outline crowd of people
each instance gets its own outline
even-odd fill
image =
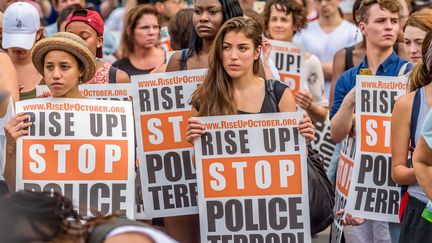
[[[70,242],[103,242],[199,242],[199,223],[197,215],[169,217],[148,222],[157,224],[158,230],[149,225],[112,216],[83,219],[75,212],[71,200],[59,194],[48,192],[15,191],[16,177],[16,141],[28,134],[28,127],[32,125],[25,113],[14,114],[14,104],[19,101],[38,98],[35,91],[38,85],[46,84],[53,98],[85,98],[79,91],[79,84],[95,84],[130,83],[132,76],[208,68],[206,77],[191,97],[192,115],[184,132],[189,143],[206,132],[198,117],[296,111],[298,106],[305,112],[299,126],[299,133],[309,142],[315,139],[315,123],[327,123],[330,128],[331,138],[336,145],[327,173],[328,178],[334,183],[342,142],[347,136],[355,138],[356,78],[360,74],[383,76],[407,76],[407,92],[396,101],[392,115],[391,128],[392,180],[401,185],[406,185],[406,206],[400,223],[355,218],[340,212],[336,213],[344,216],[343,223],[354,227],[345,227],[344,242],[429,242],[432,238],[432,224],[421,216],[432,195],[432,115],[430,111],[432,95],[432,11],[427,2],[407,0],[267,0],[263,6],[252,0],[195,0],[191,3],[180,0],[130,0],[123,2],[116,0],[69,0],[25,0],[21,1],[1,0],[0,5],[1,38],[0,62],[0,151],[0,242],[31,242],[35,241]],[[273,98],[266,91],[266,81],[281,79],[271,56],[272,40],[297,44],[305,50],[302,74],[307,86],[295,93],[282,82],[274,82],[277,110],[272,109]],[[97,232],[108,225],[110,230]]]

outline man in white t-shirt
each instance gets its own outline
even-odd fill
[[[339,12],[338,7],[340,0],[315,0],[319,16],[317,20],[309,23],[308,27],[302,30],[295,35],[293,41],[295,43],[303,46],[307,52],[314,54],[320,59],[323,69],[326,82],[326,94],[329,98],[329,89],[332,72],[333,59],[336,52],[341,49],[355,44],[362,40],[362,36],[355,25],[343,19]]]

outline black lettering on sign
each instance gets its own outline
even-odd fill
[[[174,108],[180,109],[185,107],[185,103],[183,90],[183,86],[180,86],[156,88],[143,89],[138,91],[139,98],[140,110],[142,112],[154,111],[158,111],[162,109],[166,110],[170,110]]]
[[[360,187],[359,186],[354,189],[357,194],[355,206],[355,209],[370,212],[381,213],[397,215],[399,207],[400,194],[399,190],[389,190],[377,188]]]
[[[24,183],[24,190],[41,191],[56,192],[68,198],[74,202],[78,202],[79,207],[76,209],[78,214],[85,217],[89,216],[107,215],[111,212],[119,212],[121,216],[126,216],[126,208],[121,208],[121,204],[126,202],[126,197],[122,195],[126,189],[126,184],[122,183],[113,183],[111,189],[108,184],[98,183],[91,186],[86,183],[78,184],[64,183],[66,184],[49,183],[42,187],[40,185],[32,183]],[[74,187],[78,187],[78,194],[74,194]],[[87,198],[89,194],[91,198]],[[90,215],[88,213],[90,210]]]
[[[206,203],[208,232],[217,232],[216,226],[221,220],[227,229],[232,232],[238,232],[242,230],[252,231],[269,229],[278,231],[286,229],[301,229],[304,227],[303,222],[299,221],[299,217],[303,216],[300,207],[302,198],[298,197],[285,198],[277,197],[272,198],[246,199],[231,199],[225,202],[208,200]],[[253,210],[253,205],[258,206],[258,211]]]
[[[235,154],[239,152],[243,154],[251,152],[249,148],[248,130],[231,130],[227,131],[217,131],[213,133],[205,132],[201,137],[200,141],[201,143],[202,153],[204,156],[211,155],[221,155],[226,153],[229,154]]]
[[[251,234],[241,234],[219,235],[208,235],[206,240],[212,243],[270,243],[289,243],[304,242],[304,233],[300,232],[296,233],[279,233],[255,234],[257,233]]]
[[[58,136],[62,135],[62,129],[64,129],[63,136],[74,136],[75,134],[73,129],[74,127],[74,123],[73,119],[75,114],[71,112],[67,112],[61,113],[53,111],[48,113],[44,112],[40,112],[36,113],[32,112],[28,112],[25,114],[29,115],[29,119],[26,120],[26,122],[32,122],[32,125],[28,127],[29,136],[44,136],[48,135],[53,136]]]
[[[148,190],[151,194],[153,205],[154,210],[161,210],[179,208],[192,207],[197,206],[197,185],[196,181],[191,183],[181,184],[167,185],[161,186],[149,187]]]
[[[192,166],[191,161],[190,150],[180,152],[168,152],[162,156],[158,154],[147,154],[145,160],[147,167],[147,175],[148,183],[152,184],[157,183],[157,172],[162,172],[167,180],[171,182],[176,182],[182,180],[182,179],[187,180],[196,179],[196,174]]]
[[[288,128],[276,128],[278,129],[272,128],[264,129],[263,128],[264,145],[264,149],[268,152],[272,152],[279,151],[284,152],[287,150],[288,144],[291,140],[294,142],[294,149],[295,151],[299,151],[299,145],[298,132],[297,128],[292,128],[292,130]]]
[[[367,112],[382,113],[387,114],[392,112],[394,104],[396,100],[397,96],[397,91],[377,90],[361,90],[361,112]]]
[[[121,115],[92,113],[91,115],[90,113],[90,131],[91,135],[95,137],[106,136],[111,137],[113,136],[113,132],[117,127],[121,127],[121,131],[122,131],[121,135],[124,137],[127,136],[126,129],[126,117],[125,115]]]
[[[396,187],[397,185],[391,178],[391,156],[377,155],[375,156],[363,154],[362,153],[360,161],[360,168],[359,172],[358,183],[365,184],[365,179],[368,173],[372,173],[373,177],[372,177],[374,185],[379,186],[387,185],[388,186],[392,186]]]
[[[275,59],[275,65],[276,67],[279,71],[294,72],[300,73],[300,66],[301,56],[299,55],[293,55],[288,53],[284,53],[276,52]]]

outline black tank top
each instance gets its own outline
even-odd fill
[[[278,105],[281,98],[282,98],[283,94],[288,87],[284,84],[280,82],[275,82],[274,88],[274,92],[276,100],[277,105]],[[274,111],[273,110],[270,98],[271,100],[271,98],[266,89],[265,96],[262,104],[261,109],[259,113],[271,113]],[[246,112],[239,110],[238,110],[238,114],[255,114],[253,113]]]

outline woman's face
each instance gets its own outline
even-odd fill
[[[87,46],[92,53],[96,56],[97,48],[101,46],[102,46],[103,41],[103,37],[98,36],[98,35],[95,29],[81,21],[73,21],[67,26],[66,31],[77,35],[83,39],[86,43]]]
[[[253,65],[254,61],[258,59],[260,52],[260,48],[255,48],[252,40],[248,38],[241,32],[236,32],[232,31],[225,34],[223,41],[222,48],[222,58],[223,66],[228,75],[233,79],[237,79],[247,75],[253,74]]]
[[[157,17],[155,15],[151,14],[143,14],[138,20],[135,29],[133,30],[134,36],[133,35],[135,45],[142,48],[152,48],[156,46],[158,42],[159,38],[160,28]]]
[[[222,7],[221,3],[217,0],[196,0],[194,6],[194,12],[192,20],[195,29],[199,37],[203,39],[209,40],[213,40],[222,25],[223,19]]]
[[[293,27],[293,17],[292,13],[291,13],[287,15],[285,11],[281,11],[276,9],[275,5],[274,4],[271,8],[268,24],[268,29],[269,33],[268,33],[272,39],[282,41],[287,41],[291,42],[293,37],[294,30]]]
[[[52,94],[53,97],[58,97],[73,98],[73,94],[79,93],[78,88],[78,84],[79,80],[83,73],[82,70],[80,70],[77,59],[72,55],[67,52],[59,50],[53,50],[48,52],[45,56],[44,61],[44,75],[45,81]]]
[[[421,60],[422,56],[422,44],[425,37],[427,33],[424,31],[416,27],[410,26],[406,26],[404,34],[404,42],[405,52],[409,54],[410,62],[415,65],[416,64]]]

